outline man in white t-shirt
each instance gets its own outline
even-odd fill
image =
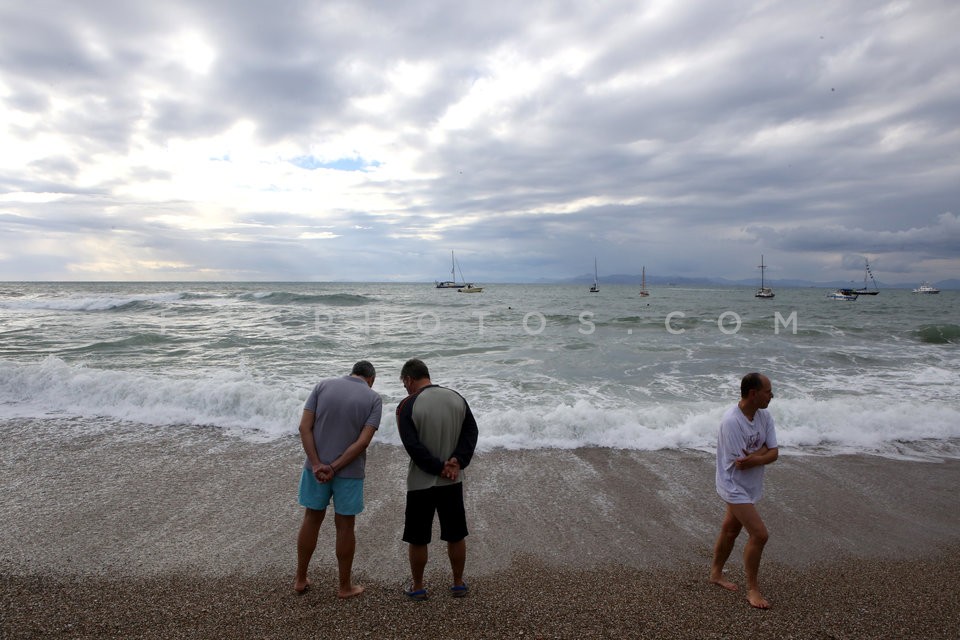
[[[747,599],[753,607],[764,609],[769,608],[769,603],[761,594],[758,581],[758,572],[763,548],[768,538],[768,531],[755,506],[762,495],[764,466],[778,459],[778,447],[773,418],[766,409],[773,397],[771,381],[765,376],[754,372],[744,376],[741,382],[741,401],[725,412],[719,428],[716,467],[716,491],[726,503],[726,513],[715,546],[710,578],[711,582],[734,592],[739,587],[723,577],[723,568],[742,529],[746,528],[749,538],[745,546],[743,558],[747,585]]]

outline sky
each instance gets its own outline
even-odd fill
[[[565,1],[468,0],[228,1],[0,0],[0,280],[430,281],[449,278],[452,250],[466,279],[487,282],[533,281],[592,273],[596,257],[599,273],[754,278],[763,255],[767,277],[825,281],[863,278],[865,258],[882,283],[960,278],[960,8],[956,0],[818,2],[715,0]]]

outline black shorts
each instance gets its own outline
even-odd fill
[[[434,514],[439,516],[441,539],[448,542],[458,542],[468,535],[463,497],[462,482],[447,485],[435,486],[428,489],[407,492],[404,529],[402,540],[410,544],[425,545],[431,543]]]

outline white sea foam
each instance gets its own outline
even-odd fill
[[[168,378],[148,373],[97,369],[67,364],[54,356],[34,365],[0,364],[0,417],[29,417],[70,416],[85,418],[107,417],[151,425],[196,425],[220,427],[252,439],[269,438],[295,432],[303,399],[296,394],[298,390],[279,389],[255,379],[243,371],[217,370],[193,377]]]
[[[118,296],[112,295],[74,295],[62,297],[37,297],[4,299],[0,300],[0,308],[12,310],[35,311],[43,310],[58,311],[106,311],[137,303],[147,303],[166,304],[179,301],[183,298],[181,293],[162,293],[164,294]]]
[[[219,427],[247,440],[272,439],[295,434],[302,405],[309,388],[292,388],[288,383],[262,380],[244,370],[215,370],[174,378],[150,373],[99,369],[70,364],[50,356],[37,364],[0,363],[0,418],[72,416],[88,420],[111,418],[154,426],[190,425]],[[596,396],[574,399],[565,403],[544,396],[542,404],[505,405],[490,394],[468,398],[480,425],[480,449],[523,449],[601,447],[644,450],[683,449],[714,450],[719,417],[732,402],[697,401],[684,404],[645,402],[610,407],[610,399]],[[778,396],[770,408],[775,418],[781,447],[801,452],[926,456],[924,442],[960,439],[960,412],[949,404],[873,398],[794,398]],[[385,397],[383,422],[377,441],[400,445],[393,412],[398,398]],[[931,456],[952,455],[938,448]]]

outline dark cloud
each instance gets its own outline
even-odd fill
[[[605,272],[698,275],[753,276],[760,253],[769,255],[773,277],[858,276],[863,259],[916,280],[953,278],[960,267],[960,237],[957,230],[960,91],[952,26],[960,22],[960,5],[943,0],[881,5],[866,0],[818,5],[742,2],[635,3],[507,2],[203,2],[125,3],[63,0],[0,9],[0,210],[0,278],[27,277],[17,266],[41,254],[61,277],[72,277],[108,249],[120,264],[143,262],[139,274],[254,279],[372,279],[444,277],[449,250],[456,249],[474,279],[556,277],[588,272],[596,254]],[[53,238],[78,254],[52,257],[43,238]],[[360,164],[365,171],[329,171]]]

